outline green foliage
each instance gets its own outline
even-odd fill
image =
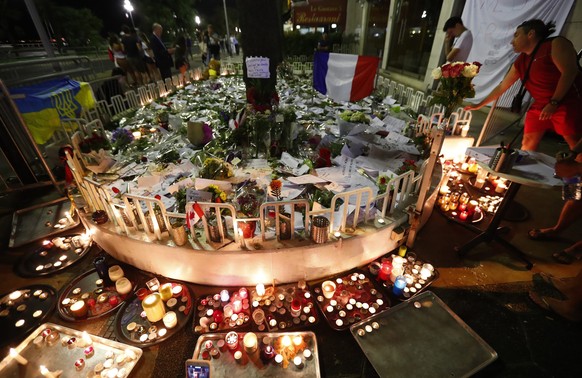
[[[321,33],[310,33],[302,34],[297,31],[284,33],[285,51],[286,56],[312,55],[317,46],[318,41],[321,39]],[[331,45],[336,44],[342,44],[342,37],[341,33],[329,33],[328,38]]]

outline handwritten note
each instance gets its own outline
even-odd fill
[[[270,78],[269,62],[269,58],[263,57],[247,57],[246,60],[247,74],[248,78]]]

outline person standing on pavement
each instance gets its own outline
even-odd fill
[[[175,50],[174,48],[166,48],[166,47],[161,38],[163,31],[163,27],[158,23],[154,23],[152,29],[152,37],[150,40],[151,47],[154,54],[156,64],[160,72],[163,81],[164,80],[172,76],[171,70],[173,65],[173,61],[172,56]]]
[[[455,16],[448,19],[445,23],[443,30],[446,34],[444,44],[445,53],[447,62],[453,62],[457,61],[466,62],[472,48],[473,38],[471,31],[464,26],[461,17]]]
[[[576,51],[571,41],[563,37],[548,38],[555,30],[555,24],[551,22],[547,23],[538,19],[524,21],[516,29],[511,43],[515,52],[520,53],[501,83],[478,104],[466,106],[464,110],[477,110],[498,98],[518,80],[523,80],[529,66],[529,76],[523,85],[535,100],[525,115],[524,132],[521,149],[533,151],[537,150],[540,141],[546,132],[550,130],[555,132],[563,137],[572,151],[582,136],[582,72],[579,71]]]
[[[218,34],[214,30],[213,25],[209,24],[207,28],[208,35],[206,36],[207,40],[205,41],[208,49],[206,60],[207,67],[211,59],[220,60],[220,38]]]

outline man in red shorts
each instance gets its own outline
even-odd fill
[[[535,19],[526,21],[517,27],[511,42],[515,52],[520,54],[503,80],[484,100],[477,104],[465,107],[466,110],[476,110],[499,97],[519,79],[523,80],[528,67],[531,63],[529,75],[524,85],[535,101],[526,114],[524,133],[521,150],[536,150],[541,139],[547,130],[552,130],[563,137],[572,150],[582,135],[582,75],[578,69],[576,52],[571,42],[563,37],[546,38],[555,31],[554,22],[546,23]]]

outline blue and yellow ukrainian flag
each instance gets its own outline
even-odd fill
[[[25,87],[14,88],[10,91],[18,108],[34,139],[37,144],[45,144],[53,135],[55,131],[61,129],[61,119],[70,118],[79,118],[83,109],[90,109],[95,107],[95,99],[89,83],[79,82],[67,78],[57,79]]]

